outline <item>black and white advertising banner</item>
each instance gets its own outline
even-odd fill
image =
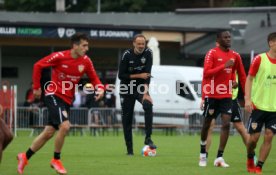
[[[70,38],[71,36],[77,32],[81,32],[85,33],[91,37],[91,38],[106,39],[115,39],[130,40],[137,34],[142,32],[138,30],[129,30],[103,29],[83,28],[61,27],[38,27],[16,26],[1,26],[0,24],[0,36],[11,36],[32,37],[53,38]]]

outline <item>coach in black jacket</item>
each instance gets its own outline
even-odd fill
[[[148,145],[152,148],[156,148],[156,147],[151,139],[152,129],[153,114],[152,109],[153,103],[148,91],[150,82],[151,75],[152,61],[152,51],[148,48],[146,48],[146,39],[144,35],[139,34],[134,37],[133,42],[134,48],[126,50],[123,55],[120,63],[119,70],[119,79],[121,80],[120,87],[120,97],[122,109],[122,120],[125,140],[127,148],[127,155],[133,155],[132,125],[133,117],[135,102],[137,100],[142,104],[145,112],[145,133],[146,135],[144,144]]]

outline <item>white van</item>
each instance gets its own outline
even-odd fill
[[[201,94],[201,84],[203,73],[203,68],[198,67],[184,66],[173,66],[153,65],[151,75],[152,75],[150,87],[150,94],[153,100],[153,110],[154,114],[153,123],[156,124],[167,124],[186,125],[187,123],[188,115],[195,114],[199,114],[203,112],[200,110]],[[144,123],[144,116],[142,115],[143,109],[141,104],[136,100],[135,109],[135,118],[136,122],[140,123]],[[119,85],[120,81],[117,76],[116,85],[116,109],[120,110],[121,109],[119,93]],[[119,115],[118,117],[119,121],[121,119]]]

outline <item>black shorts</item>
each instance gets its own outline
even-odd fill
[[[253,110],[253,111],[249,119],[248,126],[248,131],[250,134],[255,133],[261,132],[263,126],[264,124],[266,129],[271,129],[275,135],[276,131],[276,112],[271,112],[259,110]]]
[[[217,99],[211,98],[205,98],[204,110],[203,115],[204,117],[208,117],[217,118],[218,115],[221,114],[227,114],[231,116],[232,114],[232,99],[230,98]],[[214,112],[211,111],[213,110]]]
[[[69,111],[70,109],[70,105],[66,103],[61,99],[58,97],[54,95],[47,95],[49,96],[45,96],[45,103],[48,109],[48,121],[47,125],[51,125],[52,126],[56,129],[58,130],[59,129],[59,125],[63,122],[67,120],[68,120]]]
[[[231,122],[240,122],[242,121],[241,118],[242,115],[241,110],[239,103],[237,99],[233,100],[232,101],[232,111]]]

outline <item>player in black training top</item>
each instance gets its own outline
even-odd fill
[[[120,87],[120,97],[122,109],[122,121],[124,133],[125,142],[127,147],[127,155],[133,155],[133,151],[132,128],[134,108],[137,99],[142,105],[145,112],[145,132],[146,136],[143,144],[148,145],[152,148],[156,148],[156,147],[151,139],[152,129],[153,114],[152,109],[153,103],[148,91],[150,82],[151,75],[152,61],[152,52],[150,48],[146,48],[146,39],[144,35],[139,34],[134,37],[133,42],[134,48],[126,50],[123,55],[120,63],[119,70],[119,79],[121,80]]]

